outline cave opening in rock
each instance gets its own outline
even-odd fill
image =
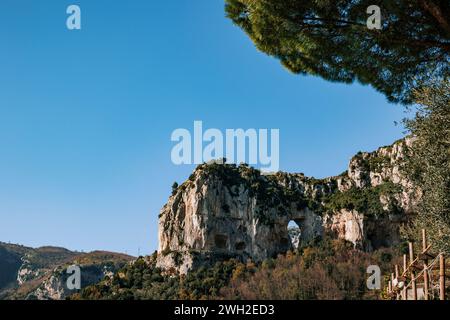
[[[241,241],[242,242],[238,242],[235,244],[235,248],[237,251],[241,251],[245,250],[246,246],[245,242]]]
[[[226,249],[228,244],[228,238],[226,235],[220,234],[216,234],[214,238],[215,244],[215,246],[219,249]]]

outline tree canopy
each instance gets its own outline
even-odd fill
[[[226,0],[226,14],[233,22],[247,33],[258,49],[280,60],[282,64],[294,73],[316,75],[330,81],[349,83],[357,81],[363,84],[369,84],[387,96],[391,102],[412,103],[412,91],[417,88],[418,84],[425,85],[429,79],[444,79],[450,75],[450,4],[448,0],[255,0]],[[368,29],[367,20],[372,15],[367,13],[367,8],[372,5],[378,5],[381,10],[381,29]]]
[[[435,249],[441,252],[450,253],[450,81],[444,81],[414,92],[418,106],[418,110],[415,118],[405,120],[405,124],[415,138],[410,155],[406,160],[406,168],[411,181],[421,190],[421,200],[416,211],[416,215],[409,227],[405,229],[405,235],[411,239],[420,241],[421,230],[425,228],[428,232],[428,236]]]

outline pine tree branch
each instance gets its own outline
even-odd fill
[[[420,5],[429,13],[434,17],[440,26],[446,33],[450,35],[450,24],[448,20],[448,16],[447,19],[442,12],[441,8],[437,5],[434,3],[427,0],[419,0]]]

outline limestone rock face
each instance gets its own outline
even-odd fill
[[[291,243],[294,249],[296,249],[299,247],[301,238],[301,230],[297,227],[290,227],[288,230],[289,238],[290,236]]]
[[[324,223],[326,225],[327,229],[334,233],[338,238],[344,239],[352,243],[356,246],[362,244],[365,238],[364,231],[364,215],[353,210],[351,211],[343,209],[341,211],[327,215],[325,216]]]
[[[81,288],[96,283],[107,276],[112,277],[114,273],[134,258],[124,254],[102,251],[97,251],[86,253],[74,252],[60,247],[48,247],[32,248],[14,244],[0,242],[0,268],[2,272],[0,278],[0,300],[61,300],[79,291],[68,284],[68,280],[73,284],[73,272],[68,272],[69,266],[79,266],[80,272]]]
[[[293,220],[303,227],[302,234],[310,239],[323,233],[321,218],[308,208],[297,206],[295,202],[291,203],[280,203],[276,206],[268,206],[254,190],[243,181],[233,185],[226,185],[225,181],[218,176],[210,173],[204,168],[199,168],[194,173],[190,181],[186,184],[172,197],[162,210],[159,225],[159,265],[163,267],[175,267],[181,271],[188,270],[195,262],[195,256],[207,253],[217,256],[238,256],[244,258],[249,258],[259,261],[291,249],[291,243],[287,230],[288,223]],[[224,169],[225,173],[231,173],[240,169],[218,165],[219,170]],[[240,168],[253,173],[258,172],[250,168]],[[267,177],[259,176],[258,178],[265,181]],[[281,189],[275,192],[277,198],[283,195],[277,194]]]
[[[178,187],[160,212],[158,266],[169,272],[185,273],[201,264],[231,257],[261,261],[294,248],[288,230],[289,222],[294,221],[300,229],[299,242],[306,242],[326,234],[352,242],[356,246],[367,250],[394,244],[399,240],[398,229],[413,209],[416,192],[402,174],[401,164],[410,140],[402,140],[391,146],[382,148],[372,153],[360,153],[351,159],[348,171],[339,176],[322,179],[307,178],[302,174],[277,173],[272,175],[263,175],[257,170],[244,165],[239,166],[214,163],[200,165],[185,183]]]
[[[74,291],[68,288],[67,284],[69,275],[66,272],[67,268],[59,266],[60,267],[55,268],[52,273],[47,275],[39,286],[33,292],[29,293],[27,299],[48,300],[62,300],[74,293]],[[81,283],[83,287],[100,281],[106,276],[112,276],[117,269],[113,266],[109,265],[90,265],[88,266],[80,266],[81,274]]]

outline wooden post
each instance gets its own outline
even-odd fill
[[[395,265],[395,273],[396,285],[397,289],[400,287],[398,287],[399,283],[399,266],[397,265]],[[400,300],[400,295],[398,289],[397,291],[396,289],[396,296],[397,300]]]
[[[422,229],[422,244],[423,250],[424,252],[427,248],[426,230],[424,229]]]
[[[429,286],[428,267],[428,260],[424,260],[423,262],[424,264],[423,268],[424,268],[423,272],[424,286],[424,299],[427,300],[429,299]],[[424,229],[422,229],[422,241],[423,253],[425,254],[427,249],[427,245],[426,230]]]
[[[413,300],[417,300],[417,292],[415,276],[415,272],[413,267],[411,265],[410,270],[411,278],[412,292]],[[409,248],[410,264],[412,265],[414,262],[414,256],[413,243],[411,242],[409,242]]]
[[[394,273],[391,273],[391,281],[390,279],[391,287],[391,291],[393,295],[395,292],[394,276]]]
[[[445,300],[445,259],[443,253],[441,253],[440,256],[440,300]]]
[[[403,274],[406,278],[407,274],[407,256],[405,253],[403,256]],[[404,286],[402,294],[403,294],[403,300],[408,300],[407,290],[407,282],[405,279],[404,284]]]

